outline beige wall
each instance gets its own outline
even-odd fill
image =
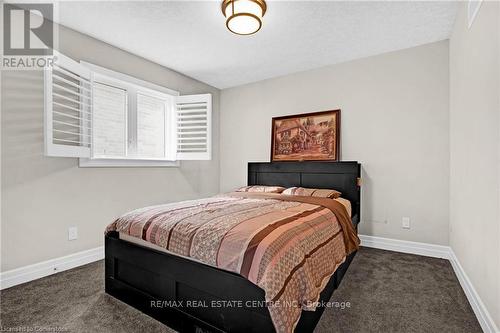
[[[193,162],[182,162],[181,168],[78,168],[77,159],[43,157],[43,78],[41,72],[28,71],[2,72],[2,117],[1,121],[2,137],[2,225],[1,270],[4,271],[103,245],[103,233],[105,226],[117,216],[131,209],[147,205],[212,195],[219,191],[219,151],[218,146],[219,100],[219,90],[153,63],[71,30],[60,28],[60,51],[77,60],[83,60],[176,90],[182,94],[213,93],[213,161]],[[67,241],[68,226],[78,226],[79,240]]]
[[[444,41],[423,46],[327,67],[224,90],[221,94],[221,191],[227,191],[246,183],[246,163],[252,161],[269,161],[270,152],[271,118],[276,116],[341,108],[342,160],[357,160],[363,164],[363,192],[361,233],[371,235],[438,244],[448,245],[449,197],[449,95],[448,42]],[[411,217],[411,230],[401,229],[401,219],[405,216]]]
[[[500,7],[498,2],[488,2],[484,1],[471,29],[467,28],[466,3],[461,4],[450,44],[450,235],[450,244],[489,312],[500,328],[500,231],[499,208],[500,200],[499,191],[500,179],[499,146],[500,118],[500,56],[499,52],[500,38]]]

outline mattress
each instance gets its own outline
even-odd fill
[[[125,232],[119,232],[119,238],[126,241],[143,246],[149,248],[159,251],[167,253],[171,253],[171,252],[162,247],[147,241],[140,238],[131,236]],[[349,216],[352,217],[352,206],[350,201],[341,197],[338,198],[334,199],[332,199],[343,205],[347,211]],[[193,258],[191,258],[183,256],[184,257],[193,260]]]
[[[128,233],[124,232],[119,232],[119,238],[126,241],[149,248],[159,251],[167,253],[171,253],[171,252],[162,247],[159,246],[150,242],[137,237],[130,236]],[[340,198],[332,199],[343,205],[346,209],[350,217],[352,216],[352,208],[351,203],[349,200],[339,197]],[[184,257],[188,259],[194,260],[195,259],[189,257],[183,256]]]

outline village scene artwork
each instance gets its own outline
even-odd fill
[[[338,156],[340,119],[340,110],[335,110],[302,115],[273,118],[272,157],[272,161],[291,161],[314,160],[338,160]]]

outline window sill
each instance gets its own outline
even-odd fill
[[[114,167],[179,167],[181,162],[177,161],[151,160],[117,159],[99,159],[79,158],[79,167],[84,168]]]

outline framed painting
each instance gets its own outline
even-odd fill
[[[340,110],[327,111],[272,118],[272,132],[271,161],[340,161]]]

